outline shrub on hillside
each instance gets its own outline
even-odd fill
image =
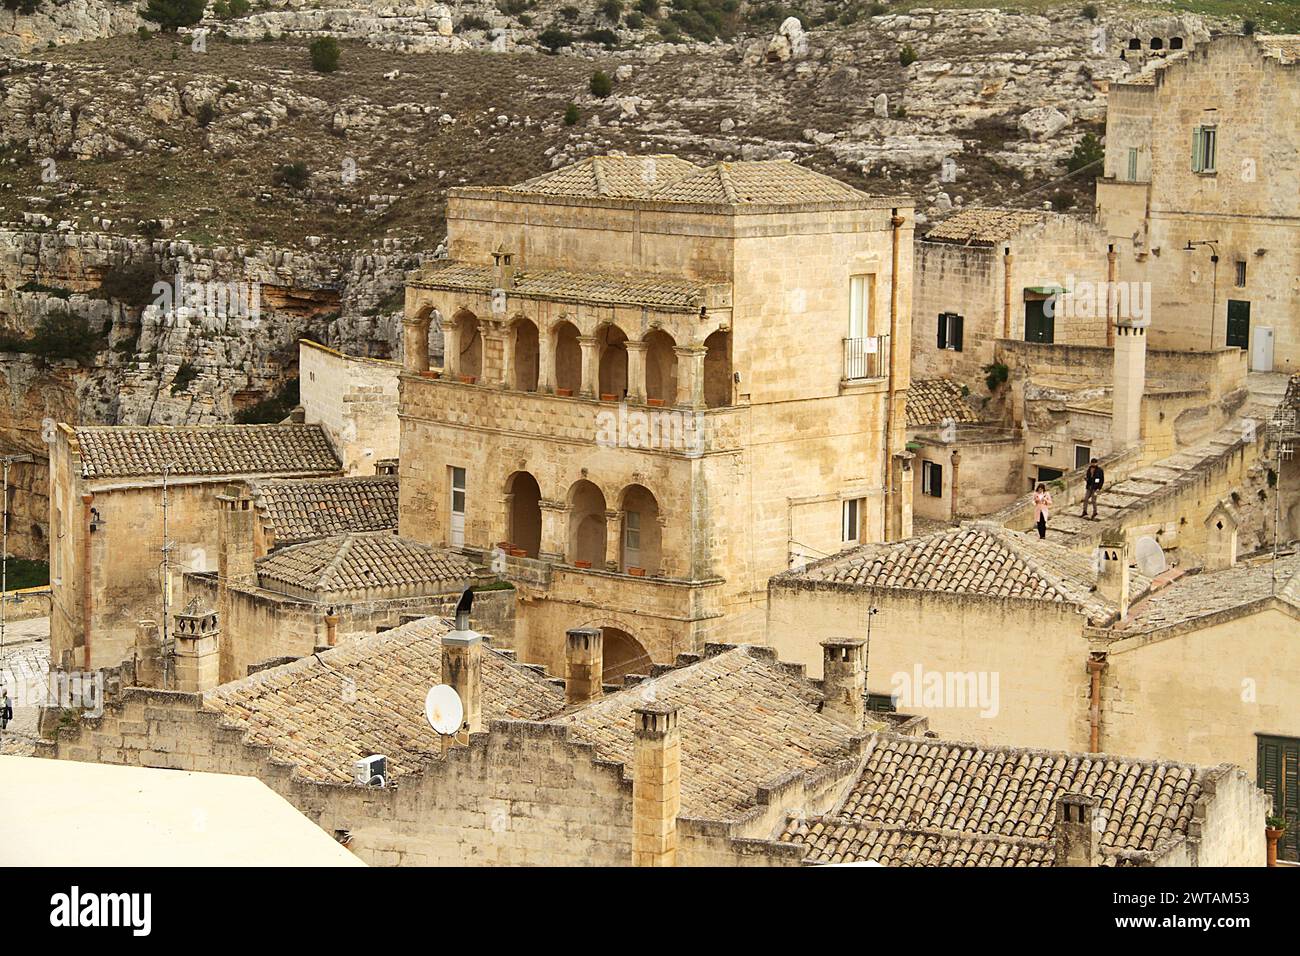
[[[125,263],[109,269],[102,278],[98,292],[100,297],[118,301],[133,308],[142,308],[154,301],[155,294],[152,287],[159,280],[156,269],[152,264],[138,263]]]
[[[317,72],[328,73],[338,70],[340,55],[340,48],[336,39],[329,36],[316,38],[311,44],[309,48],[312,66]]]
[[[1104,147],[1098,137],[1093,133],[1087,133],[1076,146],[1067,163],[1067,169],[1073,173],[1101,162],[1104,158]]]
[[[144,19],[158,23],[163,31],[175,32],[178,28],[192,26],[202,19],[207,0],[149,0],[141,15]]]
[[[602,70],[596,70],[591,76],[589,85],[592,95],[602,99],[608,97],[612,91],[612,82],[609,76]]]

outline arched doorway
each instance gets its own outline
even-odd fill
[[[599,355],[599,391],[601,395],[610,394],[620,398],[626,395],[628,378],[628,359],[626,347],[627,335],[617,326],[607,324],[598,329],[597,336]]]
[[[539,365],[539,337],[537,327],[530,320],[520,317],[511,325],[511,333],[513,353],[513,388],[522,391],[536,391],[538,383]]]
[[[568,321],[561,321],[556,325],[552,336],[554,352],[554,388],[567,390],[574,395],[578,394],[581,388],[582,370],[582,356],[578,328]]]
[[[706,349],[704,364],[704,397],[706,406],[711,408],[730,406],[732,399],[731,337],[729,331],[719,330],[707,337],[704,344]]]
[[[644,486],[637,484],[628,486],[622,493],[623,526],[621,543],[620,568],[625,573],[629,573],[629,568],[642,568],[648,576],[659,574],[661,557],[661,530],[659,524],[659,508],[655,496]]]
[[[482,373],[482,340],[478,321],[476,316],[468,310],[462,310],[456,314],[458,354],[456,366],[456,375],[480,377]]]
[[[660,400],[666,405],[672,405],[676,402],[677,382],[677,358],[674,350],[676,343],[669,334],[661,330],[654,330],[643,338],[647,345],[646,354],[646,398]]]
[[[602,681],[608,684],[621,684],[624,677],[630,674],[648,674],[652,663],[650,656],[642,645],[629,633],[618,628],[602,627],[603,662]]]
[[[507,493],[511,496],[508,514],[507,538],[511,545],[525,551],[528,557],[537,558],[540,550],[542,522],[540,507],[540,490],[536,480],[529,472],[515,472],[507,482]]]
[[[569,520],[568,555],[571,562],[586,562],[594,569],[604,569],[606,541],[606,505],[604,495],[596,485],[586,480],[580,480],[571,487],[569,494],[570,515]]]

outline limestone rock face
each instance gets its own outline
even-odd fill
[[[1019,129],[1036,142],[1052,138],[1070,123],[1069,118],[1056,107],[1039,107],[1023,113],[1017,123]]]
[[[808,39],[798,18],[792,16],[785,19],[776,33],[768,43],[766,55],[768,60],[782,62],[807,56],[809,45]]]

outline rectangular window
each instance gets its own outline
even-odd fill
[[[943,465],[927,460],[922,462],[922,493],[928,496],[939,498],[943,497]]]
[[[449,536],[450,542],[453,547],[462,547],[464,542],[466,507],[466,470],[460,467],[450,466],[449,470],[450,486],[450,513]]]
[[[1092,456],[1090,446],[1083,444],[1075,444],[1074,465],[1075,469],[1086,468],[1089,464]]]
[[[849,499],[842,502],[842,543],[857,543],[860,539],[860,523],[863,499]]]
[[[882,713],[897,713],[896,700],[892,695],[872,693],[868,693],[866,703],[866,709],[871,712]]]
[[[964,317],[955,313],[940,313],[937,319],[937,347],[942,350],[962,351],[964,327]]]
[[[871,281],[872,277],[868,275],[857,275],[850,278],[850,317],[848,338],[853,339],[864,339],[870,335]]]
[[[640,512],[628,511],[625,515],[625,547],[631,551],[639,551],[640,545]]]
[[[1136,182],[1138,178],[1138,152],[1137,148],[1130,148],[1128,152],[1128,181],[1132,182]]]
[[[1198,126],[1194,128],[1192,158],[1192,171],[1200,173],[1212,173],[1216,171],[1217,136],[1217,128],[1213,126]]]
[[[1235,285],[1239,288],[1244,288],[1246,284],[1247,274],[1247,265],[1245,261],[1237,261],[1235,265]]]

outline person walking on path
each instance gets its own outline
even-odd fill
[[[1052,503],[1052,498],[1044,483],[1039,483],[1034,493],[1033,499],[1035,507],[1035,522],[1040,539],[1046,539],[1047,522],[1050,516],[1050,510]]]
[[[1105,477],[1104,472],[1096,458],[1092,458],[1085,474],[1085,492],[1081,517],[1088,518],[1088,508],[1090,503],[1092,510],[1091,519],[1095,521],[1098,517],[1097,506],[1097,498],[1104,484]]]
[[[6,730],[8,724],[13,718],[13,710],[7,687],[0,694],[0,731]]]

